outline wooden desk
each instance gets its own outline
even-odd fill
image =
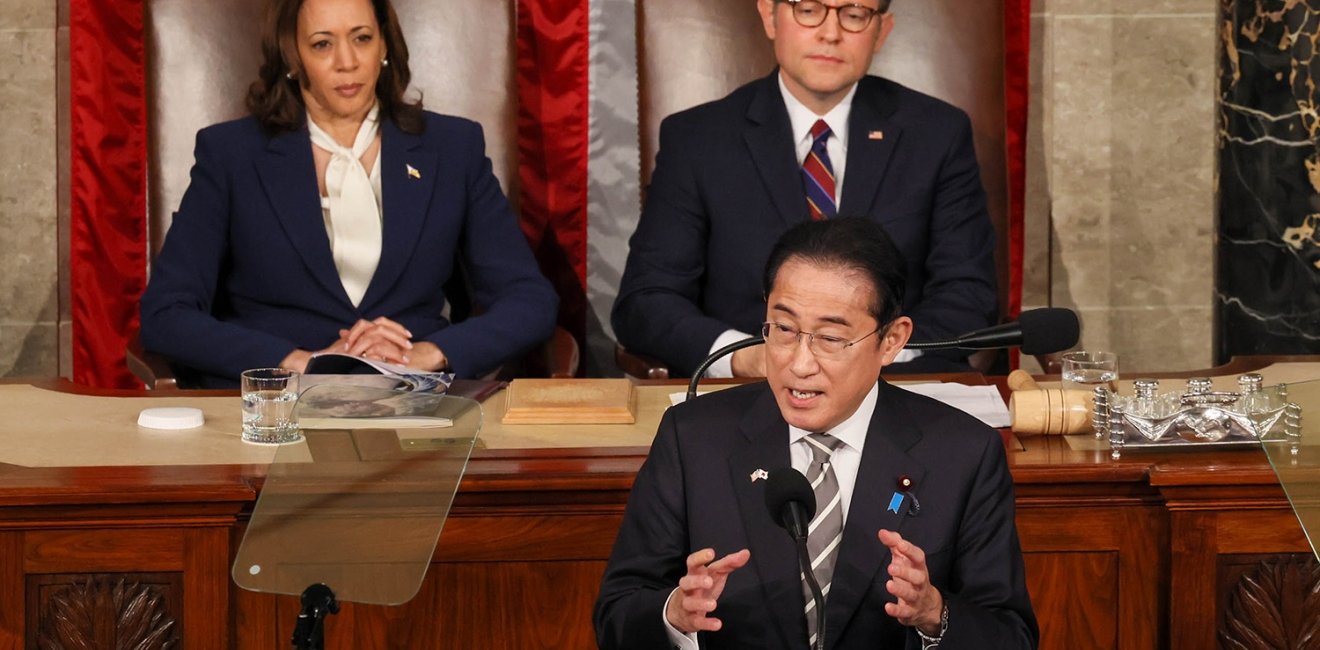
[[[1010,453],[1029,585],[1042,630],[1042,648],[1212,648],[1227,618],[1249,615],[1228,602],[1243,578],[1268,583],[1273,572],[1312,587],[1316,576],[1308,545],[1262,453],[1255,451],[1127,455],[1115,462],[1103,451],[1078,451],[1058,437],[1022,437],[1023,450]],[[38,648],[58,639],[65,647],[108,647],[152,633],[179,639],[186,648],[287,648],[298,606],[295,598],[254,594],[234,587],[228,570],[266,470],[262,465],[39,468],[0,467],[0,648]],[[420,593],[404,607],[345,606],[326,626],[331,648],[593,649],[590,612],[631,482],[647,451],[644,447],[476,451]],[[78,633],[95,638],[79,646]]]

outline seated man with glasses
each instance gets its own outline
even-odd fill
[[[775,71],[719,100],[670,116],[662,123],[655,169],[612,313],[613,330],[625,348],[661,359],[677,373],[690,374],[710,352],[756,332],[762,316],[758,276],[777,237],[794,224],[841,213],[861,215],[883,225],[908,260],[905,311],[914,322],[916,340],[951,338],[992,324],[997,312],[994,260],[995,234],[988,213],[967,115],[957,108],[866,72],[894,26],[888,0],[828,4],[812,0],[760,0],[756,3],[779,65]],[[901,352],[895,372],[942,372],[968,370],[965,351],[928,352],[924,354]],[[713,364],[708,376],[763,376],[764,350],[753,346]]]
[[[766,381],[719,391],[669,409],[664,416],[646,462],[638,473],[593,615],[600,649],[741,648],[796,650],[814,646],[817,618],[790,536],[774,522],[765,504],[766,477],[791,466],[811,481],[817,505],[806,542],[815,577],[826,597],[826,635],[830,649],[973,648],[1035,648],[1039,634],[1025,585],[1023,560],[1015,527],[1013,486],[999,434],[968,414],[886,383],[879,375],[905,345],[914,324],[900,312],[906,284],[904,261],[881,227],[868,219],[850,218],[799,224],[773,247],[764,275]]]

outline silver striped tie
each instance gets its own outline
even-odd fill
[[[816,514],[809,526],[807,546],[816,580],[827,600],[843,531],[843,514],[838,482],[830,461],[833,453],[843,442],[825,433],[811,433],[805,439],[811,449],[813,456],[806,476],[814,491],[816,502]],[[810,642],[815,645],[817,630],[817,618],[814,599],[803,575],[803,590],[806,600],[805,610]]]

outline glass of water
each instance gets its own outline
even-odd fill
[[[299,393],[299,373],[281,368],[263,368],[244,371],[241,376],[243,439],[248,442],[263,444],[278,444],[297,441],[302,438],[295,415],[295,409]]]
[[[1062,358],[1062,385],[1064,389],[1081,390],[1091,392],[1098,386],[1104,386],[1111,391],[1116,390],[1116,382],[1118,378],[1118,355],[1112,352],[1078,351],[1064,354]]]

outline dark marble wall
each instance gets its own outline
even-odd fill
[[[1320,65],[1316,64],[1320,39],[1320,10],[1292,0],[1220,0],[1219,105],[1219,161],[1216,335],[1217,360],[1240,354],[1320,354],[1320,197]]]

